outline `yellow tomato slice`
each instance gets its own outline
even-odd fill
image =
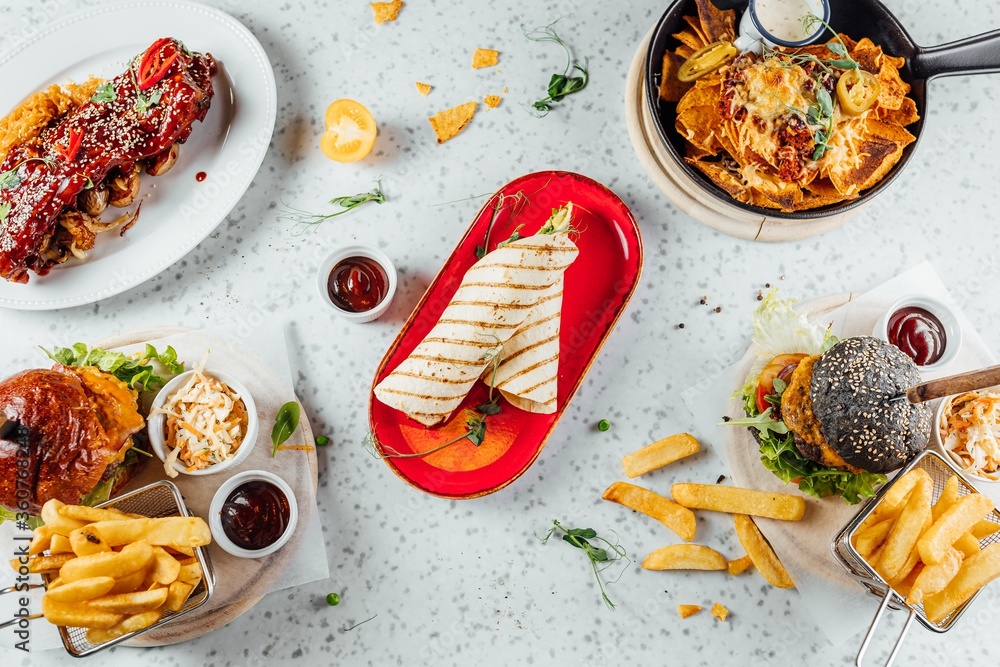
[[[335,101],[328,107],[325,117],[326,130],[321,139],[320,145],[324,154],[332,160],[340,162],[353,162],[363,159],[372,151],[377,135],[377,127],[375,119],[365,106],[355,101],[346,98]]]

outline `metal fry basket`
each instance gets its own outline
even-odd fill
[[[169,623],[199,608],[209,600],[214,590],[214,573],[207,551],[201,547],[197,547],[194,554],[202,568],[204,575],[200,583],[192,592],[184,606],[177,612],[166,612],[160,621],[145,629],[127,634],[110,641],[99,644],[91,644],[86,638],[86,628],[59,626],[59,633],[66,649],[73,657],[85,657],[111,647]],[[98,506],[102,508],[113,508],[126,513],[132,513],[154,518],[174,516],[190,516],[179,491],[175,485],[168,481],[159,481],[113,499]]]
[[[929,621],[921,604],[912,606],[906,604],[903,596],[895,592],[875,569],[869,565],[853,546],[853,535],[874,510],[890,487],[906,473],[915,468],[921,468],[929,474],[933,482],[932,502],[937,502],[948,479],[953,475],[959,478],[959,497],[978,492],[956,466],[934,451],[925,450],[908,464],[867,503],[855,517],[835,538],[831,545],[834,556],[855,580],[865,587],[869,594],[880,599],[881,603],[860,647],[854,664],[860,667],[876,630],[887,609],[908,611],[907,619],[886,662],[886,667],[893,664],[914,619],[929,630],[940,633],[949,631],[975,599],[979,592],[939,623]],[[980,548],[1000,541],[1000,531],[980,540]],[[995,509],[986,519],[1000,525],[1000,511]]]

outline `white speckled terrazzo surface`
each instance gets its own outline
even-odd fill
[[[927,131],[909,171],[857,222],[818,239],[783,245],[752,244],[713,233],[677,211],[652,187],[633,156],[625,129],[622,103],[626,69],[639,41],[665,8],[666,1],[475,3],[410,0],[396,23],[376,27],[364,0],[264,2],[209,1],[244,22],[268,51],[279,85],[278,119],[270,151],[251,189],[219,229],[187,257],[146,284],[99,304],[51,313],[0,312],[4,348],[97,339],[113,333],[155,325],[207,326],[275,320],[286,322],[296,385],[317,433],[329,434],[336,444],[321,452],[319,500],[332,579],[273,594],[230,626],[193,642],[143,652],[120,648],[91,661],[109,665],[240,665],[281,663],[339,665],[502,664],[847,665],[857,645],[830,648],[809,619],[793,613],[787,592],[769,588],[757,574],[732,578],[711,573],[671,574],[630,569],[608,590],[619,610],[605,610],[582,555],[559,542],[541,546],[535,538],[553,517],[601,529],[616,528],[630,552],[640,556],[673,540],[661,526],[598,499],[603,488],[621,476],[620,455],[657,438],[692,426],[679,392],[735,360],[748,341],[747,321],[765,281],[805,298],[847,290],[866,290],[928,257],[992,349],[1000,350],[998,229],[996,207],[998,77],[954,78],[932,83]],[[368,389],[377,363],[479,204],[432,205],[490,191],[522,173],[549,168],[579,171],[610,186],[632,207],[644,234],[647,264],[637,295],[538,462],[512,487],[476,502],[448,502],[418,494],[362,450]],[[375,243],[392,256],[401,272],[400,290],[386,318],[367,326],[335,320],[315,295],[312,272],[328,249],[351,240]],[[939,638],[915,626],[897,664],[968,665],[994,663],[1000,651],[979,632],[1000,622],[1000,585],[987,590],[956,631]],[[592,86],[540,121],[524,111],[562,62],[557,48],[526,42],[518,26],[546,24],[562,15],[561,32],[591,64]],[[359,165],[333,165],[316,148],[324,108],[339,96],[359,99],[380,121],[376,153]],[[888,1],[919,43],[936,44],[1000,26],[1000,4]],[[365,190],[381,175],[390,203],[365,208],[302,237],[275,218],[278,198],[311,209],[333,196]],[[71,1],[6,2],[0,3],[0,50],[32,27],[91,3]],[[467,131],[448,144],[436,146],[426,115],[508,87],[499,109],[481,109]],[[672,480],[714,481],[723,470],[718,458],[707,454],[642,481],[665,492]],[[733,613],[724,625],[705,613],[683,621],[676,617],[676,604],[724,602]],[[70,661],[62,652],[4,655],[7,664],[57,665]],[[472,71],[471,51],[478,46],[501,50],[499,68]],[[714,545],[732,556],[741,551],[732,537]],[[339,590],[344,603],[329,609],[322,597]],[[426,99],[413,88],[418,79],[436,86]],[[614,422],[607,434],[595,431],[601,417]],[[342,629],[378,613],[376,618],[350,632]],[[697,303],[706,294],[719,314]]]

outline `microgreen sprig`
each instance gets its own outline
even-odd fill
[[[0,173],[0,190],[5,190],[17,187],[22,182],[19,173],[20,167],[31,162],[40,162],[50,167],[56,162],[53,158],[47,156],[45,157],[32,157],[23,159],[6,171]]]
[[[381,181],[379,178],[374,189],[368,192],[359,193],[351,196],[342,196],[331,199],[328,203],[341,207],[340,210],[327,214],[317,214],[295,208],[283,203],[283,209],[279,219],[306,226],[315,226],[338,216],[343,215],[364,204],[371,202],[381,204],[386,202],[387,198],[381,189]]]
[[[508,224],[514,220],[523,210],[528,203],[528,199],[524,192],[519,190],[513,194],[496,193],[492,199],[492,212],[490,222],[487,227],[483,245],[476,245],[475,254],[478,259],[482,259],[489,252],[490,239],[493,229],[503,209],[509,205],[510,214]],[[507,241],[497,246],[497,248],[516,239],[510,237]],[[515,236],[520,227],[515,229]]]
[[[826,45],[827,49],[839,56],[840,60],[827,60],[826,62],[829,66],[841,69],[859,69],[859,64],[851,57],[845,44],[838,33],[823,19],[815,14],[810,13],[802,16],[802,22],[806,32],[810,33],[818,23],[834,35],[835,42],[828,42]]]
[[[553,103],[560,101],[569,95],[582,91],[587,85],[589,81],[588,61],[582,65],[574,58],[571,50],[555,31],[553,26],[557,23],[559,19],[545,26],[531,30],[526,30],[522,25],[522,30],[527,39],[538,42],[552,42],[562,47],[566,54],[567,63],[563,72],[553,74],[547,88],[547,96],[534,102],[531,106],[537,113],[538,117],[544,117],[552,108]],[[575,72],[579,72],[582,76],[570,76]]]
[[[626,562],[625,566],[615,579],[607,583],[614,583],[618,581],[631,562],[624,547],[621,546],[616,532],[616,539],[614,543],[597,535],[596,531],[590,528],[582,529],[565,527],[557,520],[552,520],[553,525],[544,538],[539,538],[544,545],[557,532],[562,532],[562,540],[583,551],[589,559],[603,599],[609,608],[614,610],[615,606],[606,593],[603,581],[601,577],[601,572],[615,562],[624,559]],[[594,540],[598,543],[603,543],[607,547],[597,546],[589,540]]]
[[[117,92],[113,81],[108,81],[97,87],[95,94],[91,97],[91,101],[97,103],[110,103],[116,99]]]

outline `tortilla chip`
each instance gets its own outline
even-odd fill
[[[701,48],[711,43],[707,38],[697,17],[691,16],[684,16],[683,19],[689,26],[694,33],[698,37],[700,44],[696,48]]]
[[[862,69],[872,73],[878,73],[883,64],[883,53],[880,47],[876,46],[869,38],[865,37],[858,41],[854,48],[849,51],[850,55],[859,64]]]
[[[472,68],[483,68],[495,66],[498,64],[499,51],[488,49],[477,48],[473,55],[472,64]]]
[[[806,186],[802,202],[796,208],[796,210],[808,210],[836,204],[856,198],[857,194],[845,196],[839,192],[827,178],[818,178]]]
[[[888,65],[884,65],[877,75],[881,88],[878,100],[878,105],[884,109],[899,110],[904,103],[904,100],[911,89],[910,85],[903,81],[899,75],[898,70]]]
[[[501,97],[498,95],[486,95],[484,98],[484,102],[488,108],[494,108],[498,107],[501,101]]]
[[[703,77],[694,82],[693,86],[678,103],[677,110],[678,114],[689,108],[697,106],[717,106],[720,96],[720,92],[716,86],[718,81],[714,83],[710,80]]]
[[[679,102],[684,96],[693,86],[693,82],[682,82],[677,78],[677,74],[685,59],[669,51],[664,53],[659,94],[660,98],[668,102]]]
[[[441,144],[462,132],[472,119],[479,104],[475,101],[471,101],[453,108],[440,112],[429,118],[431,124],[437,136],[437,143]]]
[[[427,96],[432,89],[432,85],[418,81],[415,86],[422,96]]]
[[[711,0],[696,0],[699,18],[702,29],[708,43],[719,41],[732,41],[736,39],[735,20],[735,12],[731,10],[719,10]]]
[[[371,3],[376,24],[380,24],[391,21],[395,21],[400,11],[404,4],[402,0],[393,0],[390,2],[379,2]]]
[[[703,48],[702,38],[697,35],[691,30],[682,30],[684,31],[671,35],[683,45],[691,49],[693,54],[693,52]]]
[[[694,54],[696,50],[684,44],[680,44],[674,49],[674,53],[681,58],[681,63],[689,58]]]
[[[702,171],[713,183],[725,191],[735,199],[744,203],[750,203],[747,189],[740,178],[728,170],[719,163],[710,161],[686,159],[687,163]]]
[[[912,98],[904,97],[899,109],[886,109],[880,106],[876,107],[876,112],[880,120],[887,123],[893,123],[903,127],[909,125],[920,119],[915,102]]]
[[[715,106],[701,106],[689,107],[676,116],[676,128],[679,134],[696,147],[715,156],[721,149],[721,145],[716,138],[716,134],[723,131],[719,115]]]

